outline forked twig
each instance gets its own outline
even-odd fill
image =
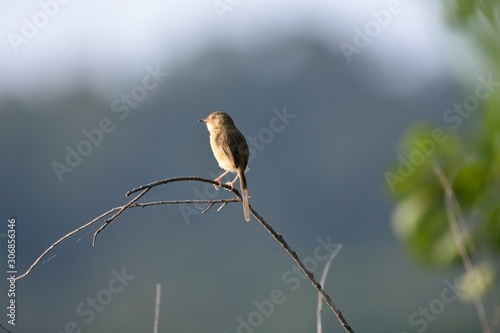
[[[149,189],[145,189],[138,195],[128,203],[125,205],[120,207],[120,209],[111,217],[104,221],[104,224],[94,233],[93,238],[92,246],[95,246],[97,235],[104,229],[115,219],[120,215],[128,208],[132,205],[137,201],[149,191]]]
[[[129,208],[146,207],[156,205],[203,203],[209,203],[210,205],[205,211],[212,207],[216,203],[221,203],[224,207],[227,203],[236,202],[241,202],[241,195],[236,189],[228,185],[219,183],[211,179],[200,177],[187,176],[189,177],[177,177],[156,181],[152,183],[146,184],[131,190],[126,193],[127,197],[137,192],[141,192],[126,204],[122,206],[116,207],[106,212],[84,225],[67,234],[55,242],[36,259],[26,272],[16,278],[18,280],[27,276],[40,261],[44,257],[60,243],[80,231],[88,227],[110,214],[115,212],[115,214],[103,222],[103,225],[94,233],[93,242],[95,246],[97,235],[102,231],[115,219]],[[233,193],[236,198],[226,199],[202,200],[184,200],[162,201],[139,203],[137,201],[153,188],[158,186],[180,181],[194,181],[203,182],[219,186]],[[323,298],[340,322],[346,332],[352,333],[354,332],[341,313],[323,289],[321,285],[315,280],[314,276],[306,267],[295,252],[291,248],[284,239],[282,235],[278,233],[250,206],[250,210],[252,214],[260,223],[287,252],[301,269],[307,277],[313,286]]]
[[[51,251],[59,244],[68,238],[69,238],[79,232],[95,223],[106,216],[120,209],[120,207],[115,207],[97,217],[86,224],[81,226],[62,237],[55,242],[46,249],[32,264],[27,270],[26,272],[16,277],[16,281],[30,274],[34,267],[39,264],[40,261]]]
[[[341,312],[334,304],[329,296],[323,289],[321,285],[316,281],[312,272],[310,272],[297,255],[289,246],[284,239],[282,235],[276,232],[250,205],[250,210],[252,214],[264,227],[278,242],[292,258],[297,264],[308,278],[309,280],[323,298],[344,328],[346,332],[354,333],[354,332],[343,316]]]

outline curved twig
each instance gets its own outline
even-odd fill
[[[70,237],[88,227],[95,223],[104,217],[114,212],[115,211],[120,209],[120,207],[116,207],[111,209],[92,220],[86,224],[72,231],[59,239],[47,248],[32,264],[27,270],[26,272],[16,277],[16,281],[28,275],[39,262],[51,251],[59,244],[66,239]]]
[[[113,216],[104,221],[103,225],[94,233],[93,241],[93,245],[95,245],[97,235],[109,225],[116,218],[129,208],[145,207],[154,205],[173,204],[209,203],[210,205],[205,211],[212,207],[214,203],[222,203],[223,206],[232,202],[241,202],[241,196],[238,190],[228,185],[219,183],[211,179],[200,177],[187,176],[189,177],[178,177],[170,178],[143,185],[127,192],[126,197],[137,192],[141,192],[126,204],[122,206],[116,207],[106,212],[84,225],[67,234],[55,242],[40,255],[25,273],[15,278],[18,280],[28,275],[32,270],[40,261],[44,257],[61,242],[100,220],[111,213],[116,212]],[[161,201],[142,203],[136,202],[153,188],[162,185],[181,181],[194,181],[203,182],[219,186],[233,193],[237,197],[230,199],[198,200],[183,200]],[[302,270],[314,287],[323,298],[340,322],[346,331],[352,333],[354,332],[341,313],[333,303],[329,296],[315,279],[313,274],[308,270],[297,255],[286,242],[281,234],[277,232],[250,206],[250,210],[252,214],[259,222],[287,252]]]
[[[116,213],[111,217],[104,221],[104,224],[94,233],[93,238],[92,246],[95,246],[96,239],[98,234],[103,230],[115,219],[120,215],[127,209],[143,196],[150,190],[148,189],[144,189],[143,191],[128,203],[120,208],[118,212]]]
[[[264,227],[278,242],[292,258],[297,264],[308,278],[312,284],[321,295],[330,308],[336,316],[346,331],[352,333],[354,332],[343,316],[341,312],[334,304],[329,296],[323,289],[321,285],[316,281],[312,272],[310,272],[297,255],[289,246],[284,239],[282,235],[278,233],[250,206],[250,210],[252,214]]]
[[[125,196],[128,197],[132,194],[146,189],[150,189],[157,186],[175,182],[186,181],[197,181],[202,182],[209,183],[213,185],[222,187],[234,193],[236,196],[242,198],[238,191],[234,188],[226,184],[218,182],[214,180],[206,178],[194,176],[184,176],[182,177],[178,177],[168,178],[163,180],[159,180],[148,184],[143,185],[128,191]]]
[[[337,248],[332,252],[326,262],[321,276],[320,283],[323,289],[325,287],[326,279],[326,278],[328,274],[331,263],[335,257],[343,247],[343,244],[339,244]],[[318,294],[317,309],[317,333],[322,333],[322,323],[321,316],[323,300],[322,296],[319,292]]]

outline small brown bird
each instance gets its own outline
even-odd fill
[[[247,143],[243,135],[236,127],[232,118],[224,112],[220,111],[212,112],[207,118],[198,121],[206,123],[210,136],[210,142],[213,153],[220,167],[226,171],[222,175],[215,179],[218,183],[228,172],[236,172],[237,175],[233,181],[226,184],[233,186],[238,178],[240,178],[241,193],[242,197],[245,221],[250,221],[250,213],[248,200],[249,192],[245,176],[249,157],[249,151]]]

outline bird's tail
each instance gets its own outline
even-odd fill
[[[243,172],[239,172],[239,176],[240,180],[242,200],[245,220],[248,222],[250,219],[250,212],[248,200],[249,194],[249,192],[244,171]]]

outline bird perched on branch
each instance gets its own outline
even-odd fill
[[[239,177],[240,179],[241,192],[244,211],[244,216],[246,221],[250,221],[250,213],[248,200],[249,196],[249,192],[245,175],[249,157],[249,151],[247,143],[243,135],[236,127],[232,118],[223,111],[217,111],[212,113],[204,119],[198,121],[206,123],[210,136],[210,144],[214,155],[220,167],[226,171],[214,181],[219,182],[228,172],[234,172],[238,174],[233,181],[226,184],[233,186]]]

